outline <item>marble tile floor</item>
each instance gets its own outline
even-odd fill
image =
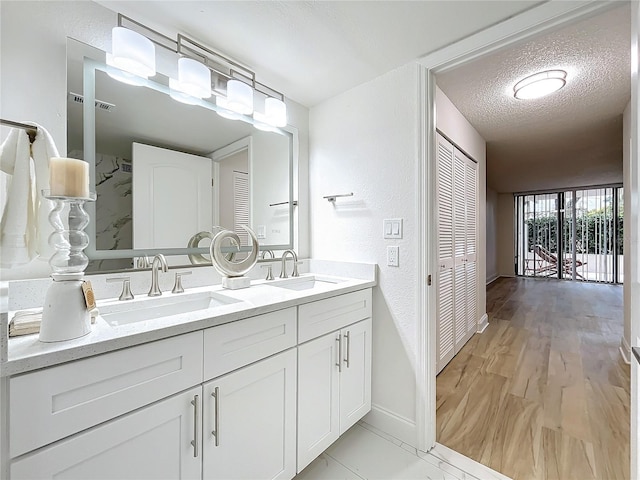
[[[482,479],[509,480],[503,476],[469,460],[463,466],[466,472],[452,464],[460,461],[460,456],[445,447],[439,446],[429,453],[419,452],[414,448],[361,421],[344,434],[328,449],[299,474],[295,478],[295,480],[423,480],[431,479],[446,480],[477,480]],[[474,474],[467,473],[472,470]]]
[[[437,377],[437,441],[514,479],[605,480],[629,478],[630,368],[622,360],[618,349],[623,331],[622,286],[543,279],[501,278],[491,284],[487,291],[487,307],[490,323],[484,333],[475,335]]]

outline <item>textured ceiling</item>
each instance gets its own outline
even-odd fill
[[[622,181],[622,113],[630,98],[630,6],[625,2],[622,6],[547,34],[486,56],[437,76],[438,85],[487,142],[487,179],[489,186],[500,192],[526,191],[592,185]],[[566,86],[558,92],[536,100],[518,100],[513,97],[513,85],[524,77],[545,69],[562,69],[568,72]]]
[[[241,1],[104,1],[97,2],[155,28],[164,33],[181,32],[225,53],[255,70],[259,80],[283,92],[290,98],[309,107],[451,43],[543,2],[537,1]]]

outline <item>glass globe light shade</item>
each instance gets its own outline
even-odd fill
[[[123,27],[116,27],[112,29],[112,42],[111,65],[125,71],[144,78],[150,77],[156,75],[155,62],[155,48],[153,44],[149,39],[138,33]]]

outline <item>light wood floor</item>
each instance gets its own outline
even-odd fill
[[[490,324],[483,334],[475,334],[437,378],[437,441],[514,479],[604,480],[629,478],[630,368],[621,360],[618,348],[623,331],[622,286],[542,279],[502,278],[489,285],[487,292],[487,308]]]

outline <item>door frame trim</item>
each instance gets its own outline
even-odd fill
[[[419,74],[419,126],[420,130],[419,157],[417,169],[419,186],[416,211],[419,239],[419,276],[417,301],[416,404],[417,446],[420,451],[428,451],[436,445],[436,381],[435,366],[436,344],[435,340],[436,322],[435,281],[428,285],[428,277],[435,279],[437,262],[435,221],[437,213],[435,209],[436,111],[435,103],[436,75],[492,52],[547,31],[619,6],[618,2],[582,1],[571,2],[547,2],[430,54],[417,60],[421,66]],[[632,165],[638,165],[638,127],[637,118],[638,100],[633,91],[637,86],[637,65],[634,79],[632,83],[632,137]],[[632,17],[632,33],[637,36],[638,6],[631,6],[635,13]],[[479,290],[485,288],[485,279],[478,278]],[[640,233],[633,232],[632,237],[637,234],[634,244],[638,244]],[[634,443],[632,431],[632,448]]]

